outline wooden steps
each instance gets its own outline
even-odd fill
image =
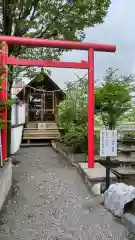
[[[27,124],[27,128],[35,128],[33,129],[37,128],[37,122],[28,122]]]
[[[57,133],[58,131],[58,129],[42,129],[44,130],[38,129],[36,129],[32,128],[34,129],[28,128],[24,128],[24,132],[28,134],[34,134],[32,133],[40,134],[44,133],[45,134],[49,134],[50,132],[53,133]]]
[[[44,122],[45,126],[45,129],[54,129],[52,128],[58,129],[57,124],[54,122],[50,122],[52,121],[48,122]],[[27,128],[31,128],[38,129],[38,123],[41,123],[39,122],[28,122],[27,125],[26,129]]]
[[[49,139],[47,140],[59,139],[60,137],[60,135],[58,127],[56,123],[54,122],[45,122],[44,124],[44,128],[40,129],[38,127],[38,123],[34,122],[35,123],[31,122],[26,125],[28,126],[24,128],[23,136],[23,140],[28,140],[28,141],[32,140],[36,139],[34,140],[38,140],[42,139],[41,140],[45,139],[45,140]]]
[[[42,132],[42,133],[37,131],[36,132],[26,133],[24,133],[23,139],[48,139],[59,138],[60,136],[58,131],[56,132],[52,132],[50,131],[46,132]]]
[[[26,135],[28,136],[24,136],[23,139],[24,140],[48,140],[59,139],[59,136],[57,136],[51,135],[53,136],[44,135],[40,136],[42,135],[39,136],[35,135],[36,136]]]

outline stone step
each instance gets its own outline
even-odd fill
[[[112,169],[112,173],[117,176],[119,182],[126,183],[124,184],[135,186],[135,167],[118,167],[114,169]]]
[[[114,158],[117,162],[125,164],[127,163],[128,164],[135,164],[135,157],[131,156],[133,155],[128,156],[121,154],[123,155],[118,155],[118,156]]]
[[[131,152],[130,157],[133,159],[135,159],[135,152]]]
[[[131,152],[135,152],[135,146],[133,145],[131,146],[119,146],[119,151],[123,152],[124,153],[129,153],[130,155]]]
[[[135,178],[135,167],[119,167],[112,169],[112,171],[115,175],[119,177],[124,177],[122,178],[126,177],[128,177],[132,176],[130,177],[134,176]]]

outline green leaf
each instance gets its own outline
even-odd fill
[[[1,21],[0,30],[2,35],[15,36],[34,37],[43,38],[64,40],[79,41],[83,41],[85,37],[84,28],[94,27],[97,24],[103,23],[104,19],[106,15],[110,4],[110,0],[75,0],[71,5],[71,0],[70,2],[62,0],[26,0],[10,1],[4,0],[0,2],[1,17]],[[9,46],[9,55],[14,55],[18,57],[29,59],[49,59],[58,60],[63,52],[63,49],[37,48],[29,48],[18,46]],[[15,71],[18,73],[22,69],[17,67]],[[30,68],[25,68],[26,72]],[[28,71],[28,77],[30,72]]]
[[[104,78],[104,80],[101,86],[95,89],[95,103],[97,110],[98,113],[100,113],[103,123],[106,127],[110,129],[114,129],[116,127],[117,123],[119,120],[123,115],[125,113],[130,109],[132,105],[131,96],[131,90],[129,85],[125,82],[125,78],[121,77],[120,77],[115,74],[116,70],[108,69],[107,74]]]

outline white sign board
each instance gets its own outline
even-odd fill
[[[100,156],[102,157],[113,156],[117,156],[117,130],[100,130]]]

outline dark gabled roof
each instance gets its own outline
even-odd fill
[[[37,88],[37,87],[41,87],[47,91],[53,91],[58,90],[58,94],[59,93],[61,98],[62,98],[66,95],[65,94],[60,88],[46,73],[42,73],[42,75],[40,75],[40,73],[34,78],[23,88],[21,90],[16,96],[21,99],[22,99],[23,95],[24,97],[24,91],[26,95],[30,90],[30,87]]]

